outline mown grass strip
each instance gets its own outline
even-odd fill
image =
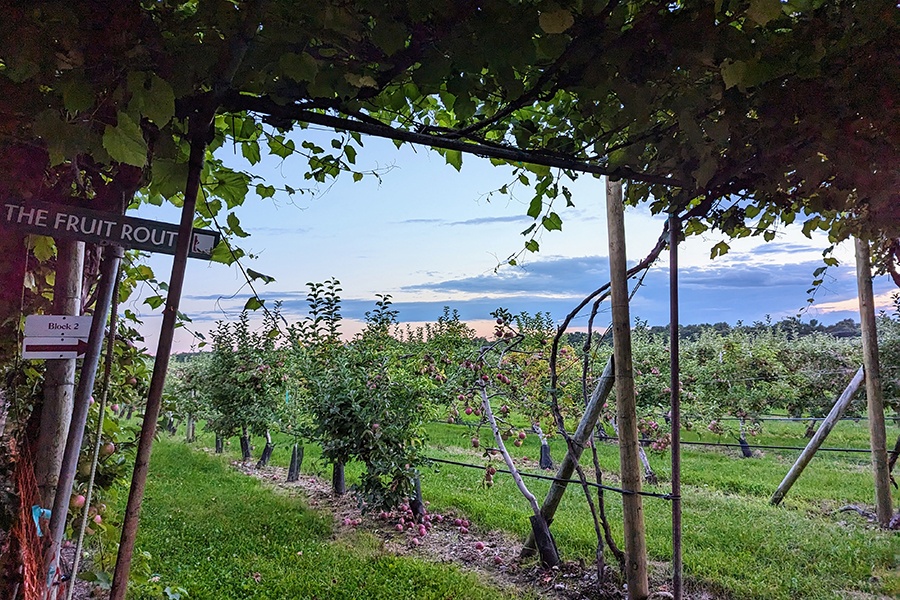
[[[151,553],[163,579],[186,588],[193,600],[320,598],[324,599],[502,599],[522,596],[497,591],[457,568],[379,552],[377,540],[356,541],[360,549],[330,541],[332,518],[309,509],[300,499],[277,494],[257,482],[230,469],[225,460],[193,450],[179,442],[163,439],[156,444],[151,465],[151,474],[143,507],[138,547]]]
[[[685,569],[689,581],[727,597],[751,600],[822,600],[846,597],[842,590],[900,597],[900,535],[871,529],[856,514],[842,515],[829,512],[846,503],[869,503],[873,492],[868,455],[830,453],[817,456],[781,507],[770,507],[767,502],[797,453],[768,452],[751,459],[741,459],[737,450],[686,447],[683,451]],[[423,468],[423,492],[435,510],[457,509],[483,528],[503,530],[524,537],[528,531],[528,507],[508,476],[496,475],[493,487],[484,488],[477,470],[445,465]],[[573,486],[563,499],[552,528],[564,558],[593,560],[596,541],[581,488]],[[474,430],[465,427],[436,424],[429,426],[430,456],[477,464],[485,462],[481,451],[470,447]],[[671,558],[670,505],[664,500],[644,499],[650,560],[665,561]],[[758,443],[803,445],[803,424],[768,425]],[[598,445],[606,483],[617,483],[618,455],[614,445]],[[865,425],[844,422],[836,439],[850,447],[865,445]],[[617,539],[621,539],[621,503],[618,494],[606,492],[608,511]],[[308,445],[303,471],[327,476],[315,445]],[[668,491],[668,455],[650,457],[663,484],[653,491]],[[522,448],[510,448],[514,455],[536,459],[539,451],[536,436],[529,436]],[[272,463],[287,466],[290,446],[286,437],[276,436],[278,442]],[[546,493],[547,482],[528,480],[529,487],[540,499]],[[359,472],[359,465],[350,464],[346,472],[350,484]],[[553,441],[554,455],[559,461],[564,451],[561,440]],[[487,430],[479,431],[482,449],[491,443]],[[705,434],[702,439],[715,442],[715,436]],[[211,447],[211,437],[200,442]]]

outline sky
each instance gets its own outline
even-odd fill
[[[358,332],[366,311],[373,309],[377,294],[390,294],[401,323],[435,322],[447,305],[482,333],[488,332],[491,311],[501,307],[517,312],[546,312],[559,321],[585,297],[609,280],[604,180],[584,176],[572,184],[574,208],[555,207],[563,222],[562,231],[546,232],[540,239],[540,252],[523,255],[516,266],[503,265],[508,257],[520,251],[526,239],[520,234],[533,222],[526,214],[531,192],[522,186],[512,186],[510,196],[496,192],[514,179],[510,170],[493,166],[485,159],[465,155],[459,172],[428,148],[407,146],[398,149],[387,140],[365,138],[356,166],[379,171],[381,178],[367,177],[356,183],[347,175],[310,193],[261,200],[251,191],[244,205],[235,210],[243,228],[252,235],[237,242],[254,259],[243,258],[244,266],[275,278],[273,283],[254,285],[268,307],[281,300],[283,314],[290,323],[306,316],[306,283],[335,278],[341,282],[345,336]],[[829,245],[824,235],[804,238],[798,225],[782,229],[771,243],[758,239],[734,241],[730,253],[710,261],[710,248],[724,237],[714,234],[693,237],[679,246],[680,323],[745,322],[794,316],[830,323],[846,318],[859,319],[852,245],[846,242],[835,252],[842,265],[829,268],[811,306],[807,301],[814,270],[822,265],[822,250]],[[191,258],[188,265],[180,310],[193,320],[186,329],[176,332],[174,352],[196,350],[197,339],[187,330],[206,333],[220,320],[236,320],[250,293],[238,268]],[[653,266],[631,303],[631,316],[653,325],[666,325],[669,320],[668,262],[665,256]],[[308,189],[302,158],[267,159],[252,168],[225,148],[219,156],[229,164],[252,172],[268,185]],[[629,266],[642,259],[653,247],[666,219],[640,207],[626,210],[626,235]],[[141,302],[151,291],[145,287],[125,305],[143,318],[142,332],[149,351],[155,354],[162,313]],[[176,223],[180,214],[177,208],[144,206],[133,216]],[[879,306],[888,309],[895,286],[884,276],[873,282]],[[160,280],[169,280],[172,257],[156,253],[147,260]],[[308,129],[296,138],[327,145],[326,132]],[[608,305],[595,325],[603,327],[608,323]],[[587,324],[584,314],[573,321],[574,328]]]

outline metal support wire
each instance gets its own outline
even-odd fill
[[[666,500],[671,500],[675,497],[671,494],[666,494],[642,491],[628,490],[611,486],[607,486],[589,481],[585,483],[590,487],[618,493],[625,495],[635,495],[658,498]],[[535,479],[578,485],[584,485],[580,479],[564,479],[545,475],[523,472],[518,473],[523,477],[529,477]],[[484,470],[485,466],[429,457],[425,457],[427,461],[475,469]],[[498,468],[497,472],[512,474],[510,470]]]

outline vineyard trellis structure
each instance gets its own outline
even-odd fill
[[[123,589],[121,582],[127,580],[127,571],[130,560],[128,554],[136,534],[139,505],[142,497],[153,433],[156,429],[162,392],[176,321],[180,292],[183,286],[185,266],[189,249],[186,242],[177,248],[170,279],[168,300],[160,333],[160,338],[142,431],[123,532],[119,560],[117,564],[114,590]],[[676,437],[673,441],[673,488],[671,494],[659,494],[624,488],[600,487],[634,497],[645,496],[663,498],[673,502],[673,541],[681,538],[679,511],[681,499],[678,478],[680,472],[679,453],[675,450],[681,445]],[[672,269],[671,276],[674,284],[671,288],[672,330],[671,339],[677,339],[677,274],[677,215],[672,215],[670,248]],[[191,202],[185,202],[179,232],[179,239],[188,240],[193,226],[193,207]],[[677,437],[679,429],[674,426],[680,416],[677,394],[678,386],[673,384],[671,415],[673,422],[673,434]],[[192,145],[194,159],[191,164],[201,168],[204,144],[194,141]],[[548,163],[541,155],[524,153],[518,157],[537,164]],[[678,371],[678,352],[672,351],[672,375],[674,381]],[[681,566],[674,569],[675,583],[674,589],[680,590]],[[581,165],[587,173],[593,170],[585,165],[571,164],[569,168],[577,171]],[[578,480],[550,478],[559,483],[582,482]],[[193,177],[188,180],[188,186],[199,186],[199,179]],[[674,562],[680,561],[680,550],[672,554]],[[189,188],[186,193],[187,198],[197,197]],[[476,154],[483,154],[476,148],[464,148]],[[871,453],[878,454],[878,449],[870,449]],[[682,442],[689,445],[698,442]]]
[[[741,205],[720,210],[719,200],[747,195],[763,219],[790,221],[804,208],[818,214],[812,226],[835,227],[839,215],[853,214],[843,237],[858,233],[880,240],[890,236],[896,190],[889,173],[896,161],[894,109],[871,98],[892,97],[898,64],[870,60],[873,53],[894,51],[895,2],[833,3],[801,10],[776,3],[774,12],[754,3],[735,11],[719,2],[712,13],[704,3],[659,9],[653,2],[610,2],[598,8],[547,10],[504,2],[438,2],[421,14],[396,13],[394,3],[343,3],[336,19],[332,3],[308,4],[309,15],[288,2],[251,0],[230,3],[177,6],[166,3],[106,3],[102,8],[50,3],[65,18],[47,19],[43,11],[14,7],[2,40],[3,90],[12,105],[4,129],[4,165],[15,165],[24,183],[5,187],[28,196],[48,193],[64,202],[96,201],[110,212],[123,211],[140,187],[144,167],[185,166],[183,190],[158,194],[162,198],[184,197],[179,232],[110,598],[124,599],[150,456],[183,286],[189,239],[218,118],[240,119],[257,135],[265,122],[281,132],[310,123],[481,156],[633,181],[635,202],[665,196],[655,208],[671,212],[669,235],[673,266],[677,263],[678,225],[703,226],[702,219],[735,235],[750,234]],[[872,448],[879,522],[891,508],[881,485],[887,464],[871,301],[868,242],[857,243]],[[611,230],[612,302],[617,310],[616,370],[624,404],[630,382],[624,229]],[[629,595],[647,595],[639,496],[630,494],[626,536],[632,549]],[[634,477],[638,444],[631,405],[620,412],[624,477]],[[792,44],[768,44],[766,36],[786,31],[803,47],[823,48],[819,58],[797,65]],[[759,80],[746,63],[762,51],[783,77]],[[538,223],[554,177],[543,174],[530,216]],[[311,177],[326,177],[339,168],[314,151]],[[862,28],[866,45],[822,43],[822,35],[852,36]],[[677,327],[677,267],[671,270],[671,326]],[[680,419],[678,385],[672,385],[672,421]],[[83,364],[82,380],[93,381],[97,359]],[[678,486],[679,443],[673,444],[673,485]],[[673,524],[679,520],[680,493],[673,492]],[[673,70],[686,79],[673,81],[670,57],[686,61]],[[889,271],[900,248],[882,253]],[[471,43],[474,39],[505,43],[500,49]],[[724,47],[737,49],[723,58],[706,53]],[[84,426],[75,424],[69,439],[81,440]],[[497,27],[497,16],[511,18],[515,27]],[[690,105],[683,110],[660,110],[683,100]],[[559,227],[551,212],[543,223],[548,230]],[[60,536],[60,515],[54,515],[53,538]],[[607,203],[610,211],[622,212],[622,200]],[[672,377],[678,372],[677,351],[672,351]],[[842,140],[822,148],[816,140]],[[676,552],[676,579],[680,578],[680,554]]]

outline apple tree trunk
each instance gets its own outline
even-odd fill
[[[332,488],[335,496],[341,496],[346,493],[345,472],[344,463],[339,461],[333,464]]]
[[[289,482],[295,482],[299,480],[299,475],[303,460],[304,452],[304,448],[295,442],[292,448],[290,464],[289,466],[287,480]]]
[[[265,434],[265,438],[266,442],[260,458],[255,468],[262,468],[267,466],[272,454],[274,448],[274,444],[272,441],[271,435],[269,430],[266,430]]]
[[[242,454],[242,462],[248,462],[252,459],[252,455],[250,439],[249,434],[247,427],[242,427],[242,433],[240,437],[240,442]]]

